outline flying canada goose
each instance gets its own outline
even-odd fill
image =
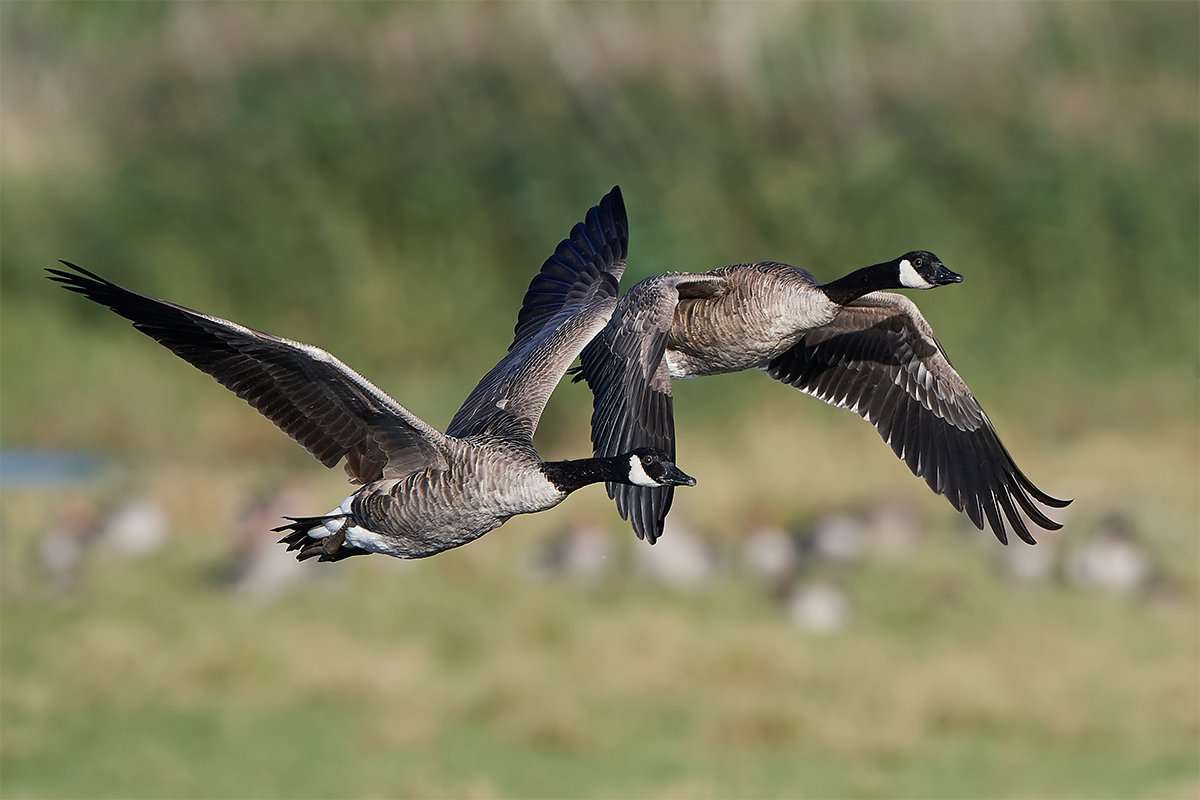
[[[928,322],[909,298],[879,289],[929,289],[963,281],[929,251],[914,251],[892,260],[859,269],[831,283],[821,284],[806,270],[775,262],[732,265],[697,274],[664,274],[645,279],[625,293],[606,328],[584,349],[575,380],[586,380],[594,393],[592,439],[596,455],[607,455],[638,446],[649,446],[675,457],[671,379],[758,369],[827,403],[851,410],[869,421],[908,467],[982,530],[985,519],[1000,542],[1007,544],[1004,517],[1023,541],[1035,543],[1017,508],[1042,529],[1060,529],[1030,499],[1059,509],[1071,503],[1043,493],[1022,473],[1000,441],[989,418],[948,359]],[[670,487],[646,488],[608,483],[607,490],[639,537],[654,542],[660,535],[674,495]]]
[[[364,484],[327,515],[289,518],[290,523],[275,529],[300,560],[318,555],[323,562],[371,552],[412,559],[429,556],[474,540],[516,515],[550,509],[581,486],[602,481],[660,487],[696,484],[659,451],[638,447],[616,456],[544,463],[533,446],[533,433],[551,393],[580,350],[606,323],[614,308],[627,253],[628,225],[620,190],[615,186],[557,248],[528,286],[507,355],[477,384],[442,435],[326,351],[129,291],[71,263],[63,262],[71,271],[50,268],[51,279],[132,321],[137,328],[239,395],[330,468],[344,458],[351,481]]]

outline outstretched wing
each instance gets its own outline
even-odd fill
[[[769,362],[765,369],[771,376],[825,402],[848,409],[868,420],[909,468],[982,530],[985,519],[998,539],[1007,544],[1004,518],[1023,541],[1035,543],[1017,507],[1038,527],[1055,531],[1062,526],[1047,517],[1031,500],[1060,509],[1072,501],[1053,498],[1036,487],[1018,468],[974,395],[950,363],[926,320],[908,298],[878,291],[864,296],[843,309],[831,323],[808,333],[791,349]]]
[[[529,285],[518,316],[514,338],[506,356],[480,381],[455,415],[446,432],[456,438],[484,434],[511,436],[531,440],[545,405],[564,372],[585,345],[607,322],[616,303],[619,279],[624,270],[628,247],[628,224],[619,187],[613,187],[559,245]]]
[[[368,482],[385,477],[399,477],[421,468],[445,465],[444,436],[324,350],[264,333],[175,304],[137,294],[72,263],[62,262],[70,270],[50,269],[51,279],[133,322],[135,329],[148,335],[237,394],[305,448],[326,466],[333,467],[345,456],[347,473],[355,481]]]
[[[592,441],[596,455],[616,456],[639,447],[651,447],[675,459],[675,440],[670,376],[664,358],[674,313],[680,297],[707,297],[721,292],[725,278],[711,275],[666,274],[647,278],[630,289],[619,303],[611,321],[582,351],[580,374],[593,391]],[[674,487],[648,487],[609,483],[605,485],[623,519],[629,519],[637,536],[653,544],[661,535],[673,498]]]

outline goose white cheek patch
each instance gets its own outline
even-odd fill
[[[640,486],[655,487],[660,485],[647,474],[639,458],[635,455],[630,457],[630,464],[629,479],[632,483]]]
[[[908,259],[902,259],[899,265],[900,281],[903,286],[907,288],[920,289],[929,289],[934,286],[926,280],[917,272]]]

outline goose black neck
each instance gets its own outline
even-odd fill
[[[611,482],[628,483],[628,464],[620,458],[598,458],[544,462],[542,466],[543,472],[554,485],[566,493],[570,493],[584,486],[600,482]]]
[[[843,306],[868,293],[880,290],[899,288],[899,284],[895,262],[883,262],[856,270],[843,277],[819,287],[831,301]]]

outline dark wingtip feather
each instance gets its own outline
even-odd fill
[[[74,272],[69,272],[53,268],[47,268],[47,272],[59,277],[68,279],[77,282],[82,282],[80,278],[81,275],[103,286],[112,286],[111,282],[83,267],[64,259],[60,259],[58,262]]]
[[[1001,491],[999,494],[1000,503],[1012,529],[1021,540],[1032,545],[1037,543],[1028,529],[1013,503],[1011,496],[1006,492]]]
[[[629,228],[625,203],[619,185],[614,185],[608,194],[602,199],[600,204],[602,208],[610,213],[620,234],[619,240],[622,246],[621,257],[626,257],[628,253],[628,242]]]
[[[1023,488],[1039,502],[1045,505],[1055,508],[1064,508],[1068,506],[1073,502],[1073,498],[1067,499],[1062,499],[1051,496],[1047,494],[1034,485],[1019,469],[1015,470],[1017,481]]]
[[[59,263],[73,270],[77,271],[95,279],[100,279],[95,274],[84,268],[66,259],[58,259]]]
[[[1062,525],[1051,519],[1038,508],[1028,496],[1019,482],[1010,483],[1010,494],[1034,523],[1043,529],[1052,531],[1061,529]]]
[[[1011,455],[995,433],[994,428],[992,433],[995,438],[995,443],[1010,463],[1018,484],[1026,490],[1036,501],[1053,508],[1064,508],[1072,503],[1074,499],[1060,499],[1049,495],[1037,487],[1017,466]]]
[[[1062,499],[1053,497],[1039,491],[1034,495],[1038,500],[1044,504],[1056,508],[1065,508],[1074,502],[1074,498]]]
[[[615,187],[587,211],[583,220],[572,227],[569,236],[561,241],[531,281],[524,296],[514,329],[514,336],[509,352],[535,334],[563,307],[571,291],[587,291],[589,284],[595,282],[592,291],[609,294],[614,298],[619,294],[617,277],[623,270],[628,251],[628,221],[619,187]]]

